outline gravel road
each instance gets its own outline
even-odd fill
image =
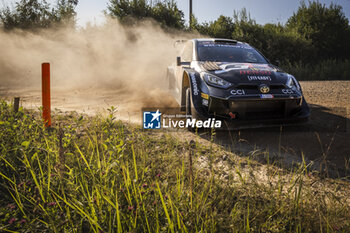
[[[235,151],[246,153],[253,150],[261,151],[265,153],[267,150],[270,157],[277,156],[284,157],[285,161],[292,163],[294,160],[301,161],[303,155],[308,162],[314,161],[314,168],[327,173],[331,176],[350,176],[350,88],[350,81],[305,81],[301,83],[306,101],[308,102],[311,108],[311,118],[307,124],[300,126],[290,126],[281,128],[277,127],[257,129],[250,129],[228,132],[218,132],[216,138],[217,143],[230,148]]]

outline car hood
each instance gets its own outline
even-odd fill
[[[199,65],[201,72],[206,72],[214,75],[234,84],[241,83],[258,84],[262,83],[281,84],[285,84],[288,79],[288,74],[284,72],[279,68],[270,64],[243,63],[233,63],[211,62],[201,62]]]

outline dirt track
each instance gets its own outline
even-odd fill
[[[266,160],[266,151],[270,152],[269,157],[276,157],[283,158],[289,163],[300,161],[303,154],[308,161],[314,161],[314,168],[324,170],[333,176],[342,175],[350,175],[350,120],[350,81],[318,81],[316,82],[301,82],[305,97],[312,110],[310,122],[303,126],[292,126],[281,128],[250,129],[230,132],[226,131],[217,132],[215,142],[243,155],[252,152],[265,154],[265,157],[257,156],[257,159]],[[126,97],[128,93],[110,89],[98,90],[93,89],[76,90],[72,91],[52,90],[52,109],[60,109],[66,111],[76,110],[87,113],[105,110],[112,105],[119,109],[117,116],[121,119],[139,123],[141,115],[141,107],[164,107],[175,106],[175,102],[165,93],[142,94],[142,92],[131,99]],[[0,88],[0,97],[10,99],[16,96],[21,96],[24,107],[39,108],[41,104],[41,97],[39,89],[35,90],[12,89]],[[196,137],[190,132],[180,132],[188,140]],[[206,133],[199,135],[205,140],[210,140]]]
[[[286,162],[301,161],[303,154],[308,162],[314,161],[313,168],[327,173],[331,176],[350,176],[350,170],[350,90],[350,81],[305,81],[301,83],[305,97],[311,108],[311,119],[306,125],[302,126],[275,127],[270,128],[241,130],[237,132],[218,132],[216,138],[216,142],[221,145],[230,147],[233,151],[240,152],[244,154],[254,151],[259,155],[265,154],[259,158],[266,161],[266,152],[267,150],[270,157],[282,157]]]

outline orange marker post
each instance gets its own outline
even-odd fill
[[[43,114],[43,118],[46,127],[50,127],[51,125],[51,110],[50,91],[50,63],[43,63],[42,66],[42,96]]]

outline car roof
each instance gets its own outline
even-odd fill
[[[236,40],[229,39],[217,38],[195,38],[197,39],[193,39],[193,41],[197,41],[204,42],[202,41],[206,42],[205,41],[211,42],[209,41],[214,42],[221,42],[236,43],[244,43]]]
[[[193,41],[194,43],[199,42],[211,42],[232,43],[245,44],[251,46],[248,43],[235,40],[231,39],[217,38],[193,38],[195,39],[183,40],[176,40],[174,44],[179,43],[181,44],[189,41]]]

